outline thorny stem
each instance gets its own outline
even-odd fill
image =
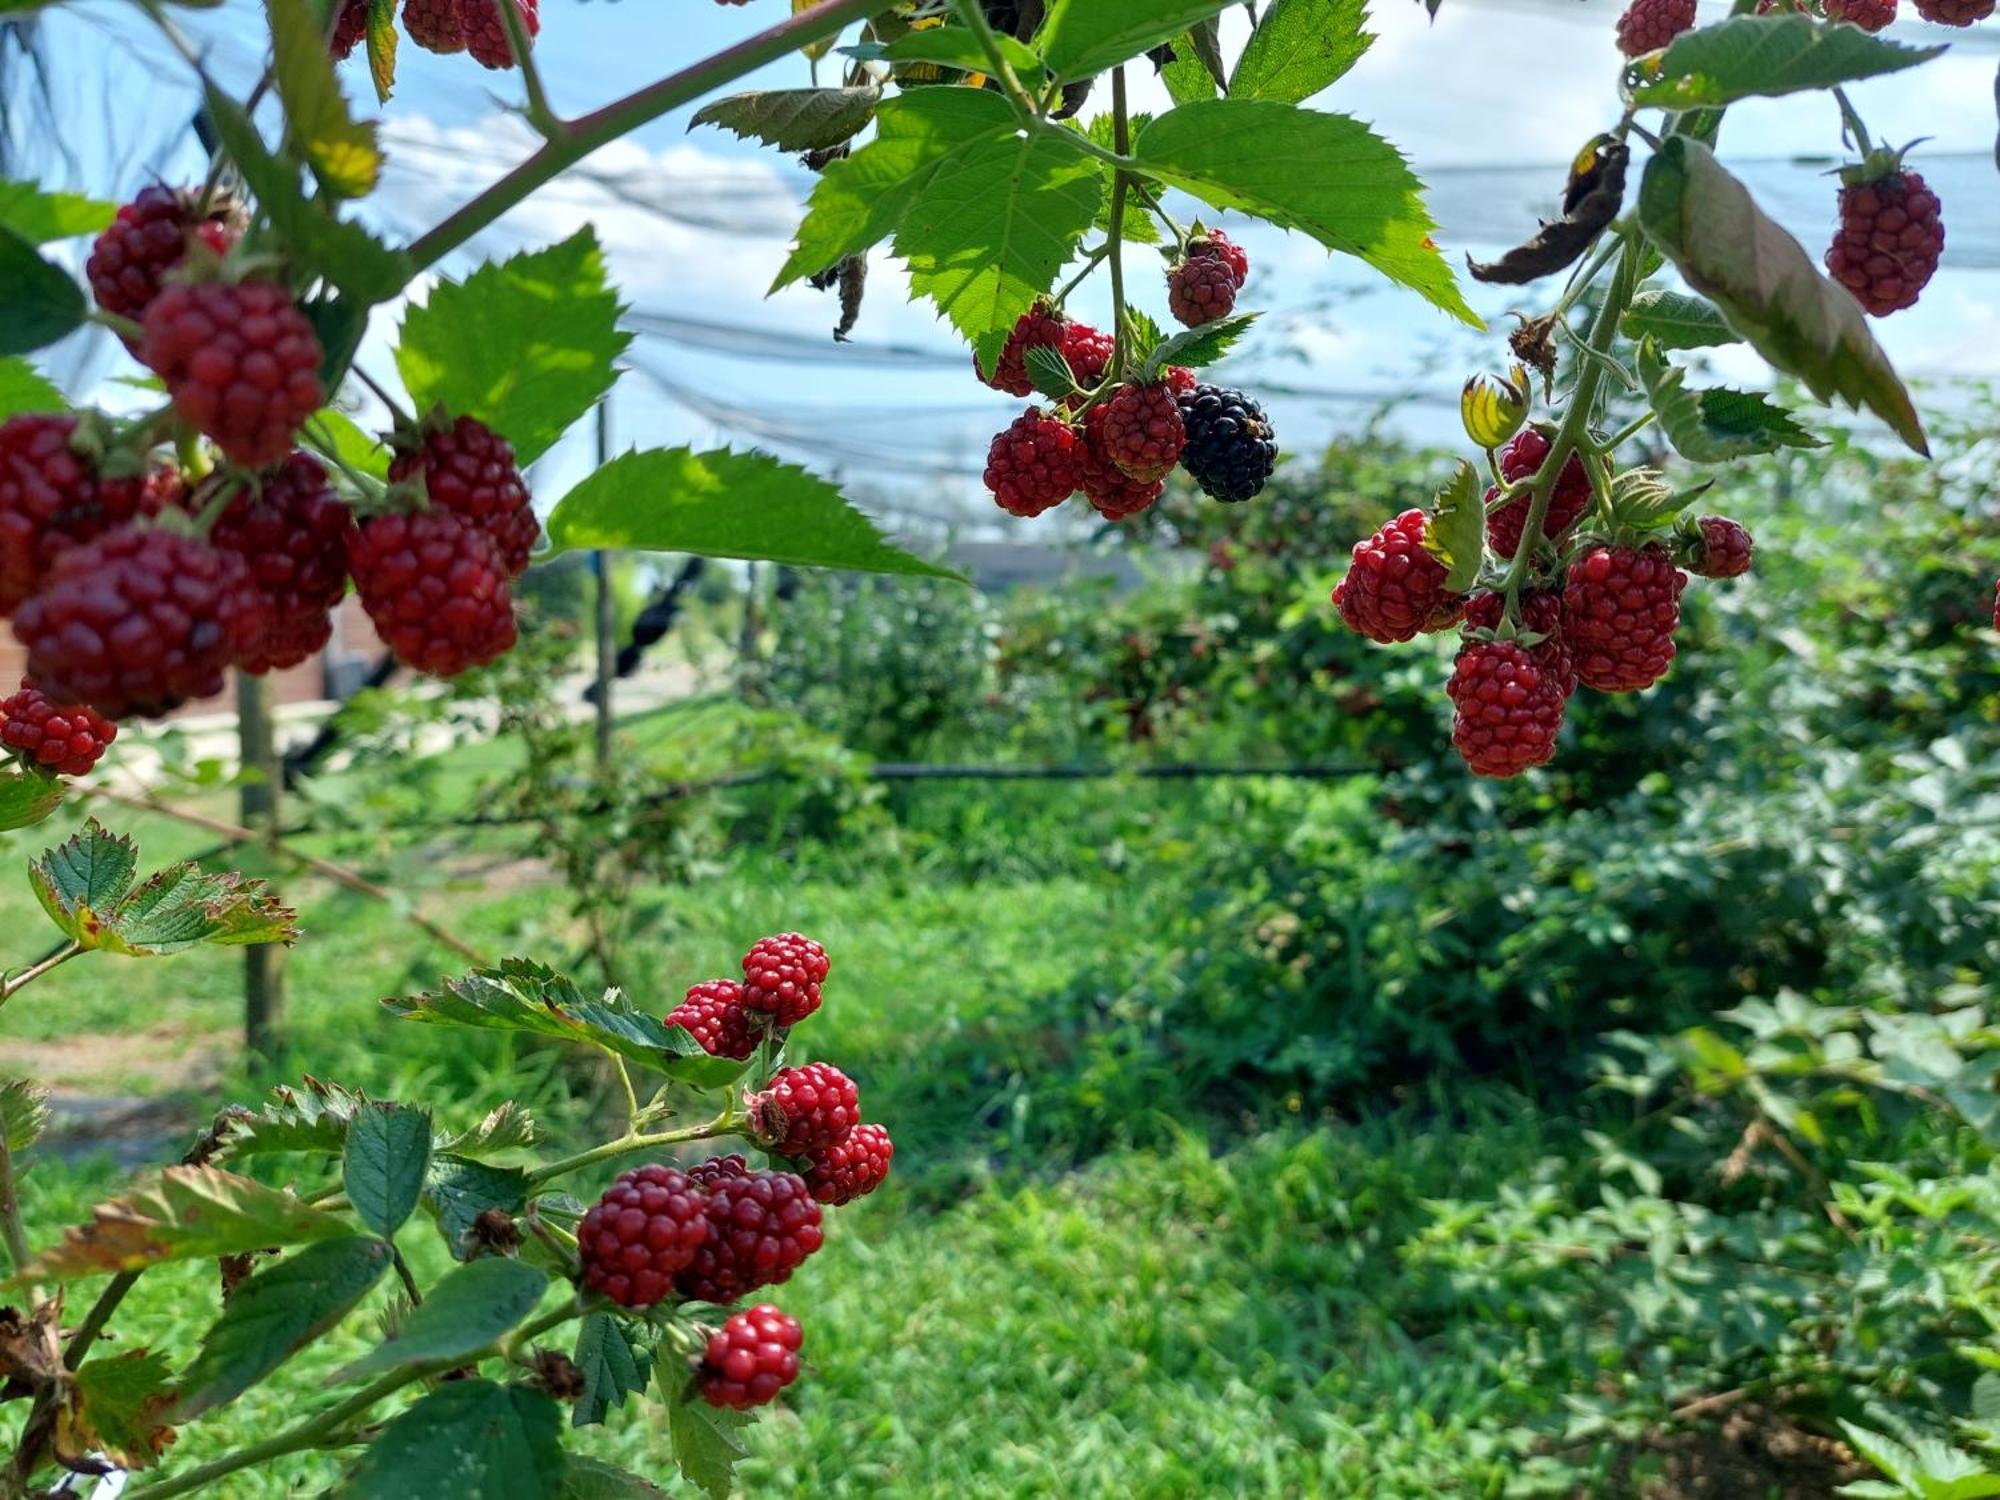
[[[628,1066],[622,1057],[613,1053],[612,1058],[623,1093],[627,1109],[627,1134],[635,1130],[641,1114],[641,1110]]]
[[[3,1004],[22,988],[85,951],[79,943],[73,942],[10,978],[0,981],[0,1004]]]
[[[1129,342],[1122,259],[1125,207],[1131,179],[1121,170],[1115,173],[1107,241],[1114,308],[1114,329],[1115,349],[1111,375],[1114,381],[1124,376],[1129,352]],[[1114,142],[1121,159],[1129,150],[1129,128],[1125,74],[1121,65],[1113,70]]]
[[[585,1310],[579,1300],[571,1299],[474,1354],[426,1362],[386,1373],[340,1402],[264,1440],[160,1482],[135,1486],[132,1493],[160,1500],[190,1493],[243,1469],[296,1452],[329,1445],[345,1425],[403,1387],[459,1367],[505,1356],[510,1349],[577,1317]]]
[[[514,58],[521,71],[528,99],[527,119],[546,140],[560,139],[566,127],[550,104],[534,58],[532,44],[515,2],[499,6],[501,17],[507,29]]]
[[[1110,253],[1109,241],[1089,253],[1080,269],[1070,278],[1050,300],[1052,306],[1060,306],[1067,298]]]
[[[630,1132],[617,1139],[558,1160],[535,1170],[528,1175],[529,1186],[534,1187],[601,1161],[642,1149],[709,1138],[729,1133],[739,1122],[732,1108],[726,1108],[720,1115],[702,1124],[673,1131],[645,1134]]]
[[[1189,237],[1188,233],[1169,213],[1158,195],[1146,184],[1135,180],[1131,183],[1132,191],[1138,195],[1143,203],[1162,221],[1179,245],[1185,246]]]

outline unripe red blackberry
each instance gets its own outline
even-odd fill
[[[788,1157],[801,1156],[835,1144],[850,1133],[859,1120],[858,1088],[842,1071],[826,1062],[781,1069],[773,1075],[767,1089],[746,1101],[759,1138],[773,1154]]]
[[[750,1171],[746,1158],[737,1152],[706,1159],[687,1168],[687,1174],[692,1182],[705,1191],[721,1181],[748,1176]]]
[[[0,740],[24,766],[47,773],[76,776],[88,774],[117,735],[117,725],[85,705],[58,705],[24,679],[18,692],[0,702]]]
[[[1536,664],[1548,673],[1566,700],[1578,684],[1575,665],[1564,634],[1560,589],[1525,589],[1518,598],[1517,623],[1522,630],[1533,632],[1542,638],[1532,645],[1523,644]],[[1504,618],[1504,595],[1492,590],[1480,590],[1467,600],[1464,622],[1469,629],[1499,630]]]
[[[1594,494],[1580,455],[1571,452],[1556,482],[1543,523],[1543,536],[1552,541],[1559,540],[1589,508]],[[1534,476],[1541,470],[1552,448],[1548,437],[1534,428],[1524,428],[1499,452],[1499,469],[1504,480],[1511,483]],[[1530,497],[1524,493],[1489,513],[1487,524],[1488,541],[1496,556],[1512,559],[1519,546],[1530,509]],[[1487,504],[1498,498],[1497,486],[1486,492]]]
[[[1167,276],[1169,309],[1175,318],[1187,327],[1198,327],[1228,316],[1234,309],[1239,282],[1232,268],[1219,256],[1192,257],[1169,269]]]
[[[1667,672],[1675,654],[1674,633],[1679,623],[1679,598],[1688,577],[1674,566],[1665,548],[1655,542],[1640,547],[1596,545],[1579,552],[1569,564],[1564,589],[1564,633],[1582,684],[1604,692],[1636,691],[1649,686]]]
[[[1028,349],[1039,347],[1058,349],[1063,347],[1067,324],[1060,315],[1038,305],[1020,318],[1006,341],[992,376],[988,378],[980,371],[975,355],[975,372],[985,384],[1014,396],[1026,398],[1036,394],[1034,386],[1027,373],[1025,360]]]
[[[1824,8],[1827,19],[1831,21],[1844,21],[1871,33],[1883,30],[1896,19],[1896,0],[1824,0]]]
[[[228,254],[241,232],[241,216],[231,205],[219,201],[205,213],[200,210],[197,195],[156,183],[140,191],[96,238],[85,270],[98,306],[108,314],[140,320],[160,292],[164,276],[186,259],[191,245],[198,240],[219,257]]]
[[[696,1368],[696,1380],[705,1399],[714,1407],[744,1410],[767,1404],[798,1377],[802,1332],[799,1324],[772,1304],[760,1304],[730,1317],[708,1340]]]
[[[1843,186],[1839,195],[1839,227],[1824,259],[1828,271],[1872,316],[1885,316],[1913,305],[1936,271],[1946,239],[1938,199],[1916,171],[1892,171],[1873,180]]]
[[[1078,486],[1077,454],[1080,443],[1075,429],[1056,416],[1031,408],[994,438],[982,478],[999,506],[1013,515],[1025,518],[1039,515],[1068,498]]]
[[[1083,437],[1076,450],[1079,488],[1093,508],[1107,520],[1122,521],[1149,508],[1164,492],[1164,481],[1144,483],[1127,474],[1112,461],[1104,446],[1103,429],[1106,406],[1101,403],[1088,409],[1083,416]]]
[[[895,1150],[886,1128],[877,1123],[857,1125],[842,1141],[800,1159],[807,1186],[816,1200],[829,1206],[839,1206],[874,1191],[887,1177]]]
[[[460,0],[464,43],[469,54],[484,67],[497,70],[513,68],[516,61],[507,24],[499,7],[510,0]],[[539,32],[538,0],[512,0],[526,37],[532,40]]]
[[[326,395],[319,374],[322,352],[318,337],[285,288],[271,282],[250,282],[169,286],[156,297],[145,315],[139,357],[164,380],[179,415],[209,438],[235,463],[254,468],[277,464],[290,453],[301,426],[323,403]]]
[[[136,516],[143,491],[142,480],[101,478],[75,417],[64,414],[24,413],[0,422],[0,616],[10,615],[37,587],[58,555]]]
[[[362,606],[398,661],[431,675],[446,678],[496,659],[514,646],[518,632],[503,566],[489,535],[453,512],[436,509],[410,514],[378,514],[347,534],[348,566]]]
[[[1143,484],[1163,480],[1178,462],[1186,443],[1186,428],[1173,391],[1165,382],[1123,385],[1106,405],[1103,430],[1104,451],[1120,469]]]
[[[584,1216],[578,1228],[578,1249],[585,1287],[601,1292],[620,1306],[640,1309],[657,1303],[673,1291],[675,1277],[687,1268],[711,1233],[707,1195],[679,1170],[654,1164],[623,1172]]]
[[[768,1025],[762,1013],[751,1010],[744,1002],[742,986],[733,980],[721,979],[696,984],[688,989],[684,1001],[664,1018],[664,1025],[683,1027],[708,1054],[742,1061],[752,1056]]]
[[[1073,322],[1066,326],[1061,349],[1078,385],[1086,390],[1093,389],[1102,382],[1115,354],[1115,337],[1086,324]]]
[[[521,576],[541,532],[510,443],[473,417],[461,415],[442,430],[426,430],[414,446],[401,448],[389,466],[391,482],[408,482],[420,478],[428,504],[460,515],[483,530],[493,541],[510,580]]]
[[[252,650],[235,663],[253,675],[297,665],[323,649],[331,635],[331,613],[344,595],[347,582],[347,536],[353,521],[349,511],[330,486],[325,468],[310,455],[295,452],[276,470],[232,500],[211,529],[210,543],[242,558],[264,602],[263,628]],[[211,490],[204,485],[185,503],[198,514]]]
[[[1996,0],[1914,0],[1916,10],[1922,18],[1933,23],[1958,27],[1970,26],[1993,15],[1996,9]]]
[[[1696,521],[1696,543],[1688,560],[1689,570],[1697,575],[1713,579],[1732,578],[1749,572],[1753,558],[1753,539],[1747,529],[1733,520],[1716,516],[1705,516]]]
[[[1510,641],[1472,641],[1460,649],[1447,691],[1455,706],[1452,740],[1476,776],[1508,778],[1551,760],[1563,718],[1566,695],[1549,671],[1537,663],[1526,648]]]
[[[1423,545],[1428,516],[1422,509],[1411,508],[1383,525],[1375,534],[1353,546],[1350,570],[1331,596],[1344,623],[1370,639],[1387,644],[1408,641],[1421,632],[1442,629],[1457,619],[1464,608],[1464,597],[1445,588],[1448,571]]]
[[[1696,18],[1696,0],[1634,0],[1617,22],[1617,45],[1627,57],[1636,57],[1667,46],[1673,39],[1693,26]]]
[[[340,6],[329,41],[329,50],[336,59],[346,59],[367,34],[371,0],[340,0]]]
[[[823,1243],[822,1214],[802,1178],[790,1172],[760,1171],[713,1181],[706,1191],[705,1204],[710,1233],[676,1283],[683,1297],[725,1304],[761,1286],[781,1283]]]
[[[1215,230],[1189,240],[1186,252],[1189,259],[1212,257],[1227,265],[1239,290],[1248,279],[1249,263],[1245,249],[1234,243],[1223,231]]]
[[[411,41],[421,48],[439,54],[452,54],[465,50],[466,42],[462,0],[405,0],[403,17],[404,27]]]
[[[793,932],[764,937],[753,944],[742,960],[744,1003],[752,1009],[771,1013],[777,1025],[788,1027],[796,1024],[820,1008],[823,986],[831,964],[821,944]]]
[[[166,530],[124,526],[60,555],[40,590],[20,607],[15,618],[16,635],[29,648],[28,675],[53,701],[87,704],[110,718],[163,714],[184,702],[220,693],[224,669],[253,646],[262,628],[262,602],[240,558],[202,541]]]

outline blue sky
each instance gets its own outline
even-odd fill
[[[674,399],[638,370],[621,382],[614,411],[618,445],[758,443],[874,487],[905,517],[996,519],[973,478],[988,438],[1018,407],[957,371],[958,343],[878,255],[855,352],[820,345],[835,319],[831,299],[800,287],[764,298],[810,180],[792,162],[714,129],[689,130],[684,110],[591,159],[594,177],[567,180],[474,243],[482,255],[548,242],[594,221],[628,302],[676,321],[682,339],[643,338],[634,356],[680,392]],[[1371,52],[1315,105],[1357,115],[1399,145],[1430,183],[1447,254],[1488,253],[1529,232],[1560,187],[1560,163],[1615,114],[1614,0],[1446,0],[1434,24],[1414,0],[1373,0]],[[1423,302],[1304,238],[1224,219],[1248,245],[1257,267],[1244,304],[1269,309],[1262,335],[1227,371],[1233,383],[1324,393],[1270,399],[1285,444],[1309,451],[1365,420],[1374,401],[1417,390],[1390,420],[1411,435],[1451,442],[1457,427],[1449,402],[1467,372],[1501,362],[1502,336],[1462,332]],[[1917,308],[1876,326],[1906,372],[1936,378],[2000,375],[2000,193],[1991,157],[2000,23],[1966,34],[1911,24],[1894,33],[1908,41],[1954,41],[1953,54],[1914,73],[1860,85],[1854,97],[1879,137],[1931,137],[1913,159],[1946,192],[1947,266]],[[184,73],[125,4],[93,0],[45,20],[64,79],[63,144],[92,188],[115,162],[127,190],[150,175],[195,176],[202,160],[183,130],[195,98]],[[527,133],[508,113],[510,78],[405,45],[396,97],[384,111],[391,166],[372,209],[390,231],[418,231],[529,150]],[[540,62],[559,110],[579,113],[782,17],[786,0],[726,9],[707,0],[545,0]],[[1735,109],[1721,145],[1815,252],[1829,233],[1834,185],[1791,156],[1829,157],[1839,149],[1832,104],[1810,96]],[[258,6],[234,0],[217,12],[178,11],[226,82],[254,76],[262,33]],[[813,340],[808,359],[746,359],[716,352],[738,335],[686,329],[687,320]],[[129,368],[102,340],[84,357],[67,350],[52,364],[77,394]],[[549,503],[581,472],[588,456],[573,443],[544,461],[536,490]],[[1535,290],[1475,289],[1472,301],[1489,319],[1536,301]],[[743,87],[793,87],[808,80],[803,58],[770,66]],[[363,359],[386,372],[397,310],[381,312]],[[1140,250],[1134,282],[1164,315],[1156,257]],[[1755,360],[1726,350],[1719,368],[1740,381],[1761,378]],[[1165,95],[1147,78],[1136,88],[1135,109],[1165,109]],[[796,439],[831,433],[838,455],[813,457]],[[668,206],[664,215],[620,199],[606,180]],[[347,70],[351,94],[369,97],[359,59]],[[1106,315],[1101,290],[1076,304],[1085,317]],[[897,361],[880,344],[935,357]]]

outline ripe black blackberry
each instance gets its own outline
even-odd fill
[[[1278,450],[1273,429],[1264,408],[1242,392],[1199,383],[1192,391],[1179,397],[1179,405],[1188,437],[1180,462],[1204,493],[1228,504],[1246,501],[1261,492],[1274,470]]]

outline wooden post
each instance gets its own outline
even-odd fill
[[[270,679],[239,673],[237,677],[240,761],[244,774],[239,793],[240,820],[244,826],[266,832],[274,846],[278,835],[282,763],[276,751]],[[256,1057],[267,1060],[274,1056],[283,1015],[282,945],[258,944],[244,948],[245,1047]]]

